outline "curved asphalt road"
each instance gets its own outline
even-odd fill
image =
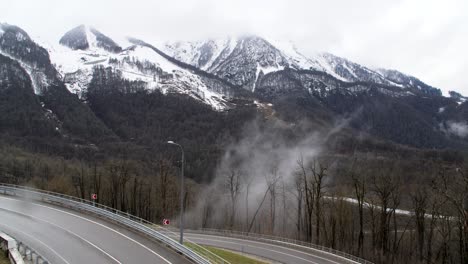
[[[81,264],[128,263],[133,264],[142,263],[191,263],[186,259],[164,246],[126,229],[94,217],[47,204],[22,200],[18,198],[0,195],[0,230],[25,243],[51,262],[55,264]]]
[[[127,229],[92,216],[44,203],[28,201],[20,198],[0,195],[0,230],[27,244],[52,263],[57,264],[88,263],[92,264],[111,263],[175,263],[191,263],[186,259],[164,246]],[[191,241],[199,244],[213,246],[246,253],[269,259],[276,263],[313,264],[333,264],[356,263],[325,252],[304,247],[288,247],[257,241],[235,238],[192,233],[188,232],[185,236],[186,241]],[[160,231],[177,239],[178,234]]]
[[[288,247],[264,242],[213,235],[200,234],[188,232],[184,233],[185,241],[191,241],[201,245],[212,246],[245,253],[258,256],[267,259],[271,260],[275,263],[308,264],[329,264],[358,263],[353,261],[322,251],[300,246],[296,247]],[[176,237],[177,233],[160,231],[161,232],[169,236]]]

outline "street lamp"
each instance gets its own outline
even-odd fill
[[[179,220],[180,232],[180,244],[183,244],[183,239],[184,219],[184,167],[185,159],[183,147],[179,144],[176,143],[172,141],[169,141],[166,143],[178,146],[180,148],[182,155],[181,171],[180,176],[181,174],[180,185],[180,216]]]

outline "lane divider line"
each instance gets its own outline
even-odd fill
[[[251,243],[266,245],[284,249],[292,251],[301,253],[307,255],[324,260],[332,263],[339,264],[343,264],[330,259],[329,259],[315,255],[312,254],[307,252],[297,250],[281,246],[274,244],[270,244],[262,242],[250,240],[228,237],[222,237],[223,239],[232,240],[243,241],[247,241]],[[220,237],[220,236],[204,234],[201,234],[187,233],[187,236],[191,236],[193,237],[198,235],[203,236],[216,237]],[[349,262],[353,260],[344,259]],[[323,252],[319,250],[315,250],[321,253]],[[324,252],[322,253],[326,253],[328,252]]]
[[[122,262],[121,262],[98,246],[86,239],[79,235],[60,226],[56,224],[50,222],[46,220],[29,215],[24,214],[19,212],[3,208],[0,208],[0,210],[10,212],[16,214],[33,219],[40,221],[57,228],[62,230],[74,236],[90,245],[106,255],[108,257],[115,261],[117,263],[122,264]]]
[[[7,225],[0,223],[0,226],[2,226],[7,229],[13,230],[15,232],[20,233],[38,242],[52,252],[61,259],[67,264],[70,264],[70,262],[68,261],[62,256],[52,248],[47,245],[47,244],[35,237],[31,236],[31,235],[20,230],[12,227],[9,225]]]
[[[300,257],[290,254],[275,250],[261,247],[254,246],[250,246],[248,247],[254,248],[261,249],[273,252],[284,255],[292,257],[308,262],[315,264],[321,264],[310,260]],[[244,244],[228,241],[219,240],[215,239],[194,238],[192,239],[203,241],[203,240],[208,241],[218,242],[232,244],[238,245],[240,246],[244,246],[244,249],[246,245]]]
[[[160,258],[164,261],[169,264],[173,264],[172,263],[162,256],[146,246],[139,242],[107,226],[84,217],[65,211],[51,207],[43,205],[38,203],[30,202],[38,206],[46,208],[72,216],[86,221],[102,227],[122,236],[123,237],[135,243],[149,251]],[[23,202],[22,200],[4,197],[0,197],[3,199],[6,199]]]

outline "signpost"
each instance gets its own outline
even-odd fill
[[[168,219],[163,219],[163,225],[169,225],[170,224],[170,220]]]
[[[91,193],[91,198],[93,201],[93,206],[95,206],[95,202],[97,199],[97,194],[93,193],[92,195]]]

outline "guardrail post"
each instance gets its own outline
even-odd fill
[[[32,253],[31,249],[30,249],[27,247],[26,246],[25,255],[26,259],[30,261],[32,260]]]

